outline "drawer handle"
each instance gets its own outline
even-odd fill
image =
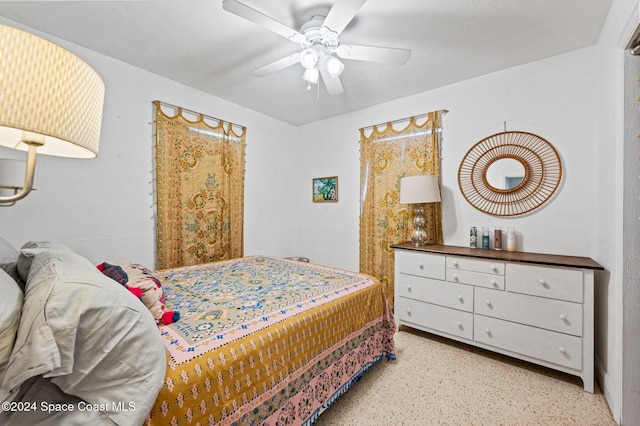
[[[411,308],[407,308],[406,311],[408,315],[411,315],[412,311],[411,312]]]
[[[485,327],[484,331],[488,336],[492,336],[490,335],[492,334],[490,329],[486,328]]]
[[[462,295],[458,295],[457,298],[460,302],[463,302],[464,300]]]
[[[424,269],[424,265],[421,261],[418,265],[418,266],[420,269]]]
[[[409,284],[407,285],[407,289],[410,293],[412,289],[412,286]]]
[[[559,317],[562,321],[566,321],[567,319],[566,315],[564,314],[560,314]]]
[[[458,281],[459,280],[459,276],[458,278],[457,274],[453,274],[452,277],[452,278],[454,281]]]
[[[539,279],[538,281],[540,285],[542,285],[544,288],[548,288],[549,286],[547,282],[543,279]]]
[[[498,287],[498,285],[496,281],[495,280],[491,280],[490,283],[493,287]]]
[[[458,266],[459,268],[459,265],[457,261],[453,261],[452,265],[457,268]]]
[[[462,322],[458,321],[457,324],[458,328],[462,330],[463,328]]]
[[[498,272],[498,267],[495,265],[491,265],[491,269],[495,272]]]
[[[566,348],[565,348],[561,346],[560,348],[559,346],[559,352],[563,354],[567,354],[567,352]]]
[[[487,299],[485,302],[486,305],[491,308],[492,306],[492,305],[491,301]]]

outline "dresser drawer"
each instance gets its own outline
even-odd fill
[[[577,370],[582,370],[582,339],[577,337],[501,320],[480,315],[475,315],[474,320],[474,333],[475,341],[517,353]]]
[[[397,273],[401,273],[443,280],[445,279],[445,257],[441,255],[425,253],[402,251],[399,250],[395,252],[395,267]]]
[[[447,281],[464,284],[485,287],[493,289],[502,290],[505,288],[505,276],[475,272],[470,272],[465,270],[447,269]]]
[[[424,328],[471,340],[473,336],[473,314],[469,312],[465,312],[440,306],[401,297],[397,297],[396,302],[394,315],[403,323],[409,323]]]
[[[514,292],[544,297],[569,301],[579,303],[583,303],[583,274],[582,270],[515,264],[508,264],[506,270],[506,275],[508,283],[508,290]]]
[[[398,274],[398,280],[395,284],[395,293],[396,297],[403,297],[426,302],[456,309],[472,312],[473,308],[473,287],[461,284],[450,283],[445,281],[435,280],[427,278],[403,274]]]
[[[475,313],[483,315],[502,319],[577,336],[582,336],[583,308],[581,304],[526,295],[475,288]]]
[[[504,275],[504,270],[505,266],[503,262],[498,261],[494,262],[494,261],[481,260],[463,257],[447,256],[446,267],[452,269],[499,275]]]

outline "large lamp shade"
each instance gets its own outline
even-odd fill
[[[105,88],[101,78],[88,64],[66,50],[46,40],[15,28],[0,25],[0,145],[16,149],[27,150],[28,146],[23,141],[25,132],[34,133],[30,136],[45,144],[38,148],[38,153],[66,157],[87,158],[96,157],[98,150]]]
[[[436,202],[440,202],[441,200],[437,177],[434,175],[421,175],[417,176],[405,177],[401,179],[400,202],[402,204],[418,204]]]

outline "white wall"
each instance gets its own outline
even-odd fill
[[[470,226],[515,227],[518,234],[518,250],[537,252],[592,256],[596,213],[595,199],[592,195],[596,181],[593,171],[597,164],[595,154],[595,49],[590,47],[530,64],[484,76],[302,127],[298,169],[299,252],[316,262],[358,270],[359,184],[359,128],[374,124],[441,109],[450,110],[443,120],[442,176],[444,240],[446,244],[467,246]],[[487,215],[475,209],[464,200],[458,188],[457,175],[459,164],[466,152],[480,139],[504,129],[504,121],[508,130],[520,130],[535,133],[550,141],[558,151],[563,162],[564,174],[558,193],[547,205],[531,214],[520,217],[503,219]],[[309,192],[312,177],[339,175],[339,202],[335,204],[313,204]]]
[[[37,34],[66,48],[90,64],[104,80],[106,91],[99,156],[94,159],[82,160],[39,156],[38,189],[12,207],[0,207],[0,234],[17,248],[29,240],[49,240],[65,242],[94,262],[108,261],[113,262],[133,261],[151,266],[155,265],[155,250],[152,172],[153,124],[152,101],[158,100],[247,126],[245,198],[245,254],[290,255],[296,248],[295,226],[297,214],[290,190],[291,182],[285,171],[294,161],[297,128],[210,95],[6,20],[0,17],[0,22]],[[19,157],[22,153],[1,147],[0,157]]]

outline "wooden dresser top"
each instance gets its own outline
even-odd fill
[[[391,245],[391,248],[397,249],[410,250],[441,254],[472,257],[477,258],[544,265],[597,270],[605,270],[602,266],[589,257],[570,256],[549,254],[521,252],[517,251],[511,252],[504,250],[490,250],[486,249],[432,244],[420,247],[416,247],[410,242]]]

